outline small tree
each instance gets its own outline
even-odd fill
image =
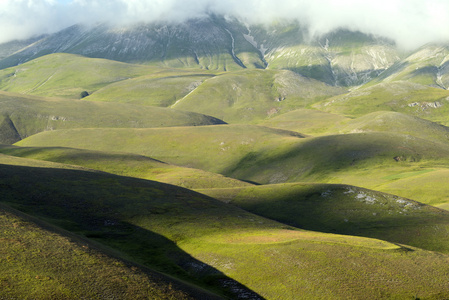
[[[89,94],[87,91],[84,91],[80,93],[80,97],[81,99],[90,95]]]

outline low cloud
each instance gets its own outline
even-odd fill
[[[346,28],[391,38],[404,48],[414,48],[429,42],[438,42],[449,41],[449,0],[390,0],[386,1],[342,0],[229,0],[225,1],[209,0],[45,0],[1,0],[0,5],[0,43],[16,39],[22,39],[45,33],[52,33],[74,24],[85,23],[111,22],[119,25],[135,22],[144,22],[163,21],[180,22],[190,18],[197,18],[212,13],[236,16],[255,23],[267,23],[279,20],[299,20],[302,24],[307,25],[313,34],[322,34],[337,28]]]

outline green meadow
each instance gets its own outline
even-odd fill
[[[448,295],[449,291],[442,276],[448,272],[445,254],[426,251],[381,240],[298,229],[290,225],[276,222],[211,198],[174,186],[155,182],[88,171],[59,168],[45,168],[43,161],[40,168],[9,165],[2,165],[3,203],[52,224],[87,238],[118,255],[138,263],[136,271],[144,265],[157,272],[167,273],[199,286],[206,286],[225,297],[235,298],[235,292],[253,297],[274,298],[290,293],[288,298],[297,298],[298,293],[304,289],[304,298],[359,297],[400,297]],[[65,280],[49,272],[38,276],[49,277],[42,285],[52,292],[53,280]],[[374,288],[367,291],[360,287],[360,280],[371,282]],[[122,275],[123,280],[131,280],[130,276]],[[29,261],[25,256],[22,263],[28,265]],[[398,276],[403,276],[404,280],[397,281]],[[329,282],[329,274],[342,274],[332,276]],[[25,251],[25,255],[31,255],[30,251]],[[415,272],[418,265],[420,272]]]
[[[140,76],[157,69],[148,66],[128,64],[102,59],[95,59],[69,54],[58,53],[45,56],[39,58],[15,67],[4,69],[0,71],[0,88],[5,91],[41,96],[71,98],[77,99],[82,91],[86,91],[92,93],[100,88],[115,82]]]
[[[83,298],[98,299],[102,297],[126,299],[146,298],[169,299],[192,299],[205,293],[200,290],[196,291],[192,286],[179,282],[173,285],[174,279],[135,265],[116,256],[109,254],[85,239],[77,236],[12,209],[2,204],[0,208],[0,223],[2,228],[1,243],[0,247],[2,252],[0,286],[2,297],[6,299],[68,299]]]
[[[71,100],[56,98],[45,98],[6,92],[0,92],[0,143],[11,144],[24,138],[40,132],[68,128],[103,128],[107,127],[118,128],[142,128],[155,127],[223,124],[224,122],[213,117],[195,113],[157,107],[143,107],[131,104],[113,103],[109,104],[79,100]]]
[[[52,147],[20,147],[4,146],[0,148],[0,153],[12,156],[58,163],[75,166],[79,166],[84,168],[106,172],[117,175],[133,177],[157,181],[175,185],[191,189],[195,189],[221,187],[236,187],[250,185],[249,183],[244,182],[215,173],[205,171],[198,169],[188,168],[162,162],[146,156],[126,153],[94,151],[70,148]]]
[[[209,60],[207,55],[199,55],[197,61],[169,52],[164,63],[133,64],[69,54],[52,54],[0,71],[0,242],[0,294],[8,299],[407,299],[449,299],[449,287],[447,283],[449,251],[449,132],[447,114],[448,91],[435,83],[433,68],[413,73],[411,67],[424,68],[423,53],[445,54],[440,48],[424,48],[401,59],[387,43],[375,46],[372,37],[347,35],[342,31],[330,47],[292,44],[266,54],[267,69],[262,66],[261,58],[247,45],[234,49],[246,68],[242,68],[228,52]],[[373,53],[383,53],[385,65],[374,65]],[[289,34],[296,29],[279,26],[280,34]],[[262,34],[264,28],[256,28],[253,35]],[[430,57],[426,64],[437,65]],[[84,90],[89,95],[79,99]]]

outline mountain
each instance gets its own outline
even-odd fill
[[[427,85],[444,89],[448,89],[449,85],[449,47],[444,44],[429,44],[421,47],[405,58],[397,62],[387,71],[373,81],[374,82],[380,82],[405,81]]]
[[[35,37],[25,40],[16,40],[1,44],[0,45],[0,59],[2,59],[14,54],[15,53],[31,45],[35,42],[45,37],[44,36],[44,35],[36,37]]]
[[[250,68],[288,69],[305,76],[319,80],[331,85],[353,86],[362,84],[374,78],[400,59],[400,53],[391,41],[358,32],[354,33],[346,30],[339,30],[318,38],[308,38],[307,28],[296,22],[279,22],[268,25],[251,25],[237,19],[211,15],[204,18],[190,20],[180,24],[164,23],[141,24],[123,27],[115,27],[104,24],[92,26],[75,25],[52,35],[42,37],[32,44],[1,60],[0,68],[15,66],[47,54],[59,52],[78,54],[89,57],[110,59],[124,62],[145,63],[182,68],[198,68],[202,69],[228,71]]]

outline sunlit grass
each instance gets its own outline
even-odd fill
[[[94,299],[107,298],[134,299],[138,298],[167,299],[191,299],[181,288],[172,286],[167,279],[155,274],[146,273],[140,268],[113,257],[106,255],[85,241],[72,236],[66,236],[59,230],[48,225],[40,226],[26,218],[20,217],[0,204],[0,224],[2,229],[0,235],[0,250],[3,254],[0,260],[0,293],[4,299],[63,299],[86,298]]]

